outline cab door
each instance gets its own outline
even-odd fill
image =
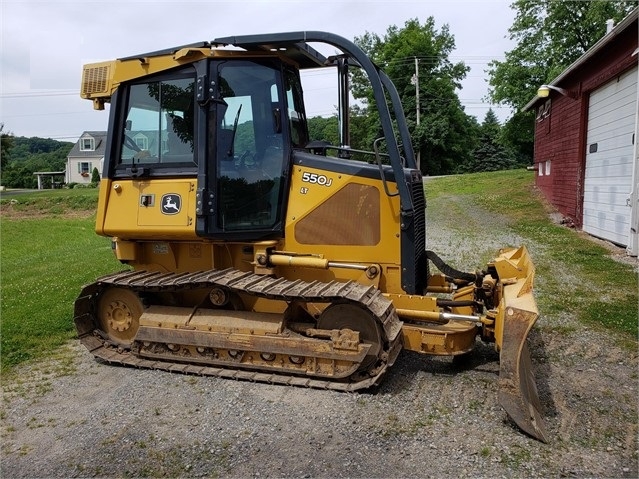
[[[210,74],[216,89],[215,98],[210,102],[209,119],[209,143],[205,188],[199,188],[198,195],[204,205],[198,212],[197,235],[228,240],[253,240],[279,238],[283,237],[283,222],[288,173],[290,166],[290,134],[287,127],[281,65],[274,61],[229,60],[212,62]]]

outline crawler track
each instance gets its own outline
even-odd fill
[[[75,303],[74,319],[80,340],[94,356],[110,363],[175,372],[325,389],[352,391],[376,385],[388,367],[392,365],[401,349],[401,323],[391,302],[381,294],[377,288],[353,282],[306,282],[299,280],[294,281],[227,269],[187,273],[168,273],[137,271],[127,271],[106,276],[83,288]],[[126,288],[139,294],[158,293],[176,293],[188,290],[221,287],[234,293],[290,302],[345,303],[355,304],[371,313],[382,330],[384,339],[378,361],[366,371],[360,371],[345,380],[335,380],[298,375],[293,375],[261,370],[239,369],[203,364],[189,364],[188,360],[172,361],[149,359],[137,355],[135,346],[130,349],[119,347],[107,339],[105,333],[99,330],[96,314],[97,300],[104,289],[110,287]]]

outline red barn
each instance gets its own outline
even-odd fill
[[[637,141],[639,111],[638,106],[638,10],[636,9],[615,27],[609,26],[608,33],[589,50],[550,83],[541,87],[536,97],[525,106],[525,110],[534,109],[536,113],[534,162],[537,186],[562,215],[590,234],[626,247],[629,253],[635,256],[639,253],[639,159]]]

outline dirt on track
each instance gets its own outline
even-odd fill
[[[0,477],[263,477],[524,477],[638,477],[638,362],[636,344],[631,338],[578,323],[568,310],[553,316],[542,313],[529,343],[550,441],[545,445],[520,433],[497,403],[498,356],[490,346],[480,344],[465,364],[454,363],[450,358],[436,358],[403,352],[377,389],[361,393],[343,393],[111,366],[97,361],[74,340],[49,359],[25,365],[3,380],[1,469]],[[463,199],[451,197],[429,204],[428,247],[459,268],[479,268],[485,252],[521,242],[503,219],[464,203]],[[568,294],[576,273],[562,269]],[[528,243],[533,259],[544,254],[542,246]]]

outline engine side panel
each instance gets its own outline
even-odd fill
[[[286,220],[284,250],[307,254],[321,253],[335,261],[366,263],[400,264],[399,217],[399,197],[389,197],[385,194],[381,180],[362,176],[296,165],[292,171],[290,195]]]

